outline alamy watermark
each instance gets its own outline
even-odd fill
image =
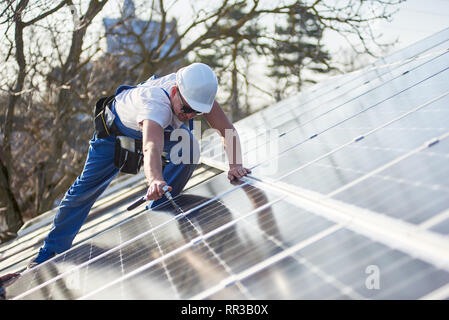
[[[365,273],[369,275],[366,279],[365,281],[365,285],[367,289],[372,290],[379,290],[380,288],[380,268],[376,265],[370,265],[366,267],[365,272]]]

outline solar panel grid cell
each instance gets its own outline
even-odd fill
[[[434,225],[429,228],[432,231],[440,233],[445,235],[449,235],[449,219],[446,219]],[[446,210],[445,212],[447,216],[448,211]]]

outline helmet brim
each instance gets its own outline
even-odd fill
[[[213,103],[209,105],[210,104],[204,104],[187,99],[183,94],[183,97],[189,105],[190,107],[196,111],[203,113],[208,113],[211,111],[213,104]]]

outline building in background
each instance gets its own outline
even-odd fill
[[[122,16],[119,18],[104,18],[103,21],[105,28],[107,44],[107,53],[121,57],[119,62],[128,63],[138,63],[149,56],[153,59],[162,57],[166,55],[170,56],[176,54],[180,49],[180,43],[176,44],[174,48],[171,49],[178,37],[176,20],[166,23],[164,27],[163,40],[159,40],[162,23],[154,20],[141,20],[137,18],[134,1],[130,0],[125,0],[122,9]],[[171,68],[175,66],[180,63],[175,63]]]

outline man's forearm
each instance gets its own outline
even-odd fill
[[[155,144],[150,142],[144,146],[144,172],[147,179],[148,183],[150,183],[155,180],[163,180],[162,169],[162,164],[161,157],[162,151]]]
[[[223,139],[223,143],[224,147],[229,163],[230,166],[237,165],[241,165],[242,163],[242,154],[240,141],[239,136],[237,132],[234,128],[229,128],[231,129],[225,129],[225,133]]]
[[[218,130],[222,138],[223,145],[228,159],[230,167],[237,165],[242,165],[242,154],[239,136],[233,125],[230,121],[225,114],[217,101],[215,101],[211,112],[205,115],[206,119],[209,123],[212,128]]]

